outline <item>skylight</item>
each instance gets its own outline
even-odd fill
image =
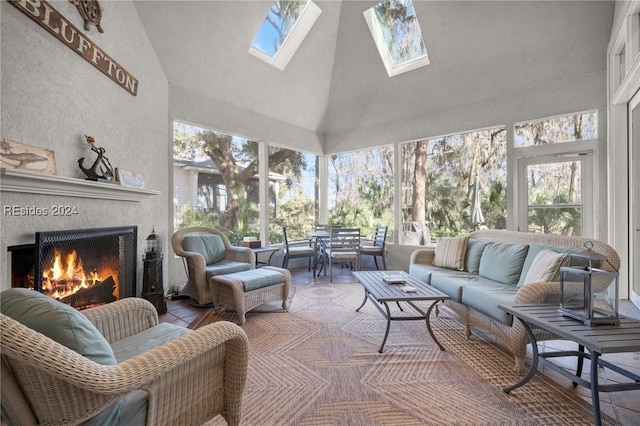
[[[389,76],[391,77],[428,65],[429,61],[418,20],[411,0],[385,0],[364,12],[364,16],[382,60]]]
[[[311,0],[276,0],[270,9],[253,40],[249,53],[258,58],[281,70],[285,68],[299,47],[321,13],[321,9]]]

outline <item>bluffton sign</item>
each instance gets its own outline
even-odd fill
[[[83,34],[60,13],[44,0],[8,0],[12,4],[67,46],[90,63],[131,94],[137,96],[138,80],[128,72],[91,40]]]

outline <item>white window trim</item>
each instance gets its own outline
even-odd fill
[[[389,77],[393,77],[422,67],[429,65],[430,61],[426,52],[425,55],[399,65],[394,65],[393,61],[388,50],[378,21],[376,18],[374,9],[370,8],[363,12],[364,17],[382,61]]]
[[[309,0],[299,17],[291,31],[282,43],[279,49],[273,57],[270,56],[251,46],[248,53],[257,58],[282,71],[284,70],[308,34],[320,15],[322,11],[313,1]]]

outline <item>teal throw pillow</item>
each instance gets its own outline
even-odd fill
[[[514,285],[518,283],[522,270],[523,265],[528,249],[528,245],[497,243],[493,243],[485,248],[480,261],[479,270],[479,275],[486,278],[505,284]]]
[[[469,238],[467,245],[467,250],[466,255],[465,266],[464,270],[469,273],[478,274],[479,270],[480,261],[485,248],[492,243],[488,241],[478,240],[479,239]]]

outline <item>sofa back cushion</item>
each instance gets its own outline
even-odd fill
[[[226,250],[223,239],[219,235],[211,234],[191,234],[184,237],[182,241],[183,249],[188,252],[194,252],[199,253],[204,257],[206,265],[218,262],[226,258]]]
[[[484,250],[492,242],[471,238],[468,240],[467,247],[465,265],[464,271],[474,274],[478,274],[481,257]]]
[[[517,284],[521,274],[523,265],[528,249],[528,245],[516,244],[494,243],[487,246],[483,251],[479,267],[479,275],[481,276],[504,284],[513,285]]]
[[[560,253],[547,249],[542,249],[536,256],[529,268],[526,274],[524,282],[525,285],[532,282],[553,282],[559,280],[561,266],[568,257],[568,253]]]
[[[447,238],[437,238],[435,253],[432,263],[435,266],[451,269],[460,270],[464,270],[465,257],[467,246],[468,236],[463,237]]]

